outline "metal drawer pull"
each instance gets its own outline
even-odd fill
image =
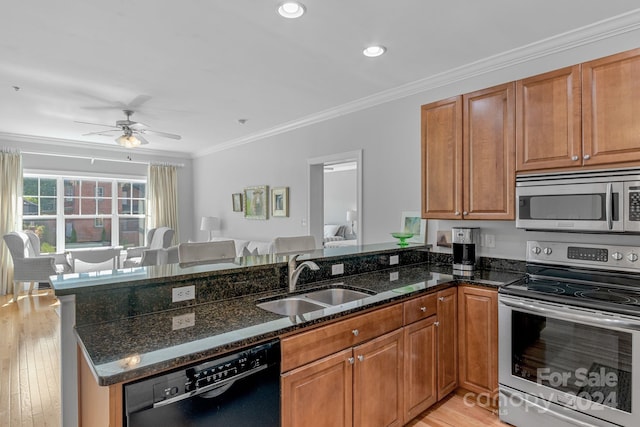
[[[362,355],[358,355],[358,359],[360,362],[364,361],[364,356]]]
[[[426,312],[426,307],[422,306],[424,307],[420,307],[420,309],[422,312]]]
[[[354,329],[353,331],[352,329],[352,332],[354,336],[358,336],[359,335],[359,331],[358,329]]]
[[[355,360],[354,357],[350,357],[349,359],[348,357],[348,361],[350,364],[354,364]]]
[[[577,161],[579,158],[579,156],[575,155],[574,154],[571,158],[572,161]]]
[[[589,154],[585,154],[583,158],[585,159],[583,160],[588,160],[590,159],[590,155]]]
[[[433,323],[435,324],[434,325],[437,327],[441,324],[439,323],[441,322],[437,321]]]
[[[439,297],[438,300],[440,301],[444,301],[445,299],[445,297]]]
[[[469,214],[468,213],[467,211],[463,211],[463,215],[465,216]]]

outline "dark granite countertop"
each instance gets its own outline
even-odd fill
[[[254,294],[177,309],[169,310],[108,322],[76,327],[78,341],[101,386],[130,381],[203,359],[212,357],[303,328],[427,292],[433,292],[463,282],[495,287],[521,279],[523,274],[493,271],[479,271],[471,278],[456,278],[451,273],[451,268],[443,265],[420,264],[345,277],[306,285],[300,292],[313,288],[335,286],[370,290],[377,294],[357,301],[327,308],[299,316],[283,316],[271,313],[256,307],[257,300],[276,298],[273,292]],[[184,315],[194,317],[193,326],[176,329],[175,324]]]

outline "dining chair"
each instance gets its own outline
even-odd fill
[[[236,256],[235,242],[232,240],[227,240],[225,241],[211,241],[203,242],[181,243],[178,246],[178,257],[180,264],[197,264],[226,259],[234,259]]]
[[[277,237],[273,240],[274,254],[280,254],[298,252],[310,252],[316,249],[316,244],[314,236],[308,235],[306,236],[281,237]]]

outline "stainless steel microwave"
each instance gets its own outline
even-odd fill
[[[566,231],[610,233],[640,233],[640,169],[623,169],[617,170],[528,175],[518,176],[516,180],[516,227],[531,230]]]

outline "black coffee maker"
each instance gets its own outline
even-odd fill
[[[452,230],[453,266],[454,274],[461,272],[469,273],[474,271],[476,263],[479,257],[478,255],[477,246],[480,242],[480,228],[460,227],[454,227]]]

